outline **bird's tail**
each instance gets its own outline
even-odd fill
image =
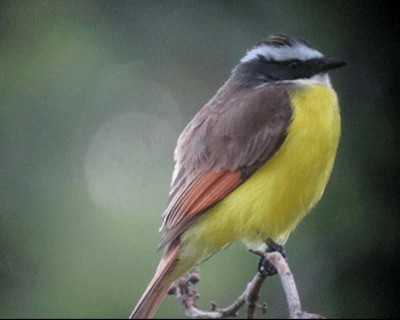
[[[155,274],[146,289],[141,298],[137,304],[130,317],[130,319],[145,319],[153,317],[158,307],[166,295],[173,281],[187,271],[179,261],[178,257],[182,244],[178,243],[177,245],[167,251],[160,263]]]

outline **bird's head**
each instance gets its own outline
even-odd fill
[[[258,43],[251,48],[240,61],[240,62],[233,71],[233,75],[235,80],[239,81],[241,85],[248,88],[252,88],[274,83],[286,82],[297,83],[312,82],[330,85],[330,83],[327,71],[343,66],[347,63],[342,60],[326,56],[312,46],[304,40],[300,38],[291,38],[281,35],[277,36],[271,36],[264,41]]]

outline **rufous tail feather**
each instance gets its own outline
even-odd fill
[[[174,280],[181,275],[177,267],[179,264],[178,256],[182,244],[179,243],[168,250],[162,259],[153,277],[135,308],[130,316],[130,319],[147,319],[153,317],[158,307],[166,296],[171,285]],[[188,270],[184,270],[182,273],[186,272]]]

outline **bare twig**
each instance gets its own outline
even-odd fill
[[[248,284],[247,288],[244,293],[245,293],[247,306],[246,313],[246,319],[254,319],[255,317],[255,312],[257,307],[259,307],[258,303],[259,295],[260,290],[265,279],[266,278],[257,273],[253,278],[253,280]]]
[[[175,295],[184,313],[189,317],[196,319],[219,319],[231,317],[237,317],[238,310],[247,302],[247,309],[246,314],[248,319],[254,319],[254,314],[256,309],[259,308],[264,312],[266,311],[266,304],[260,305],[258,303],[259,292],[266,277],[263,277],[258,274],[255,275],[244,291],[230,306],[223,308],[219,308],[215,303],[211,303],[211,311],[206,311],[198,309],[196,304],[199,297],[198,293],[194,288],[193,283],[188,279],[191,279],[193,274],[198,275],[198,271],[194,269],[185,276],[177,280],[172,286],[169,293]]]
[[[169,294],[175,295],[185,314],[189,317],[196,319],[219,319],[231,317],[236,317],[240,308],[245,304],[247,305],[246,312],[246,319],[254,319],[256,309],[260,308],[265,314],[266,310],[266,304],[261,305],[258,303],[260,290],[266,277],[257,273],[241,295],[229,306],[225,308],[219,308],[215,303],[211,303],[211,311],[206,311],[198,309],[196,304],[200,296],[193,286],[200,280],[198,269],[194,269],[183,277],[174,282],[170,289]],[[253,253],[266,258],[271,265],[275,267],[281,279],[281,282],[285,292],[289,311],[289,318],[294,319],[323,319],[325,318],[317,314],[308,313],[302,310],[300,301],[294,278],[290,270],[286,261],[279,252],[265,252],[257,250],[249,250]]]
[[[267,259],[269,263],[273,265],[276,269],[280,277],[283,288],[284,289],[288,305],[290,319],[323,319],[325,318],[318,314],[311,314],[306,312],[302,310],[300,300],[294,278],[292,274],[286,261],[278,251],[270,252],[265,252],[257,250],[251,250],[251,252]]]
[[[237,317],[237,312],[243,305],[245,303],[246,291],[231,305],[225,308],[218,308],[215,303],[211,303],[211,311],[205,311],[198,309],[196,304],[199,297],[199,293],[195,290],[193,285],[197,283],[199,279],[198,270],[193,268],[186,276],[182,277],[175,282],[170,289],[169,294],[174,294],[176,297],[184,313],[189,317],[197,319],[220,319],[230,317]]]

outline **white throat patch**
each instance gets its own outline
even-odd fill
[[[328,73],[320,73],[315,75],[310,78],[305,78],[289,80],[285,80],[274,82],[277,83],[290,83],[296,85],[302,86],[313,85],[323,85],[328,87],[332,87],[330,79]],[[254,87],[257,89],[270,85],[272,83],[265,82],[267,83],[262,83],[261,85]]]
[[[301,43],[297,42],[290,46],[275,46],[264,44],[253,48],[249,50],[246,54],[239,62],[244,63],[252,60],[258,58],[259,54],[263,56],[268,60],[282,61],[294,59],[303,60],[303,61],[316,58],[320,58],[324,56],[320,52],[305,45]]]
[[[298,85],[323,85],[328,87],[332,87],[328,73],[320,73],[315,75],[310,78],[300,79],[291,80],[287,80],[279,81],[282,83],[292,83]]]

